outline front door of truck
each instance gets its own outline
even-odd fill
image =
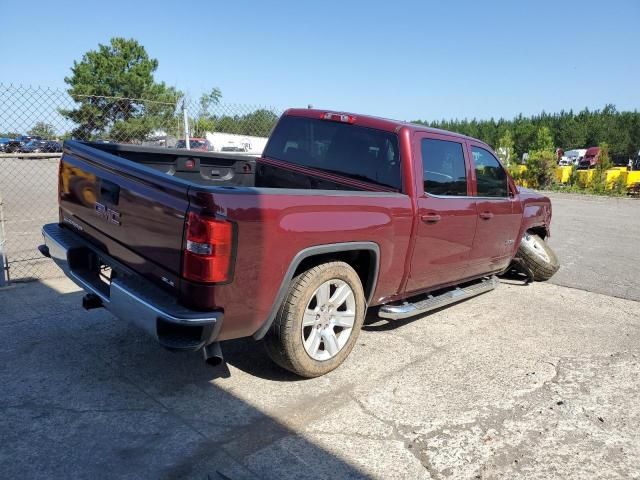
[[[417,195],[418,219],[415,245],[412,257],[409,276],[405,290],[416,293],[453,282],[464,278],[473,244],[477,221],[476,200],[471,194],[470,173],[471,164],[466,151],[464,140],[455,136],[423,132],[417,132],[414,137],[413,154],[415,159],[422,158],[422,185],[416,185]]]
[[[521,203],[517,201],[516,192],[510,182],[505,170],[498,160],[484,145],[471,142],[469,146],[473,168],[472,173],[474,180],[478,220],[475,237],[469,263],[468,276],[473,276],[501,271],[507,267],[514,253],[522,218],[522,210]]]

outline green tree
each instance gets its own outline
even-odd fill
[[[215,131],[220,132],[244,135],[267,137],[279,118],[277,114],[270,110],[266,109],[258,109],[250,113],[243,115],[237,115],[231,116],[227,115],[215,118]]]
[[[547,188],[554,184],[556,180],[555,173],[557,162],[556,156],[554,150],[554,142],[550,130],[547,126],[539,126],[536,132],[535,139],[532,144],[532,148],[529,152],[527,163],[526,179],[531,186],[535,188]]]
[[[202,94],[199,100],[200,111],[199,114],[200,118],[205,117],[210,117],[211,115],[209,111],[210,107],[214,106],[219,104],[222,97],[222,92],[218,87],[214,87],[208,92]]]
[[[535,140],[530,150],[545,151],[554,151],[554,142],[549,127],[543,126],[538,128],[536,135]]]
[[[12,139],[19,136],[21,134],[17,132],[8,131],[4,131],[6,132],[0,132],[0,138],[8,138]]]
[[[211,107],[219,104],[222,97],[222,93],[220,89],[215,87],[208,92],[202,94],[199,100],[199,110],[197,118],[190,120],[192,135],[198,137],[203,137],[206,133],[215,131],[216,124],[215,117],[210,111]]]
[[[526,152],[542,150],[552,150],[555,145],[564,149],[587,148],[605,142],[609,145],[611,158],[619,164],[630,158],[634,158],[640,149],[640,114],[637,110],[621,112],[613,105],[609,104],[600,110],[590,110],[586,108],[579,112],[563,111],[553,114],[542,112],[540,114],[527,117],[520,115],[510,120],[502,119],[497,120],[493,119],[484,120],[472,119],[430,121],[415,121],[415,123],[457,132],[481,139],[497,149],[501,147],[501,142],[506,130],[511,131],[514,144],[515,155],[520,156]]]
[[[526,164],[527,168],[525,178],[530,186],[534,188],[549,188],[556,182],[556,178],[555,174],[557,165],[555,151],[547,149],[533,150],[529,152],[529,157]]]
[[[37,136],[41,137],[45,139],[50,139],[56,136],[53,126],[50,124],[45,122],[39,121],[28,131],[28,135]]]
[[[240,133],[247,135],[265,137],[269,136],[272,129],[275,125],[278,119],[278,115],[267,109],[258,109],[242,117],[241,124]]]
[[[84,54],[80,62],[73,62],[72,75],[63,79],[70,87],[67,91],[77,104],[77,108],[70,110],[61,110],[61,114],[78,124],[71,134],[76,138],[89,139],[101,136],[106,136],[123,141],[132,141],[143,140],[153,129],[161,129],[175,122],[176,105],[181,96],[180,92],[154,79],[154,73],[158,67],[158,60],[149,57],[144,47],[135,40],[116,37],[111,39],[108,45],[99,44],[97,50],[92,50]]]
[[[515,145],[511,131],[507,129],[499,139],[498,144],[497,152],[504,164],[508,166],[516,160]]]
[[[199,117],[190,121],[190,131],[192,136],[197,137],[204,137],[207,132],[211,132],[215,131],[216,124],[214,119],[209,118],[205,117]]]
[[[607,189],[607,170],[613,167],[609,153],[610,149],[608,143],[602,143],[599,145],[600,149],[599,159],[594,170],[591,186],[591,190],[595,193],[604,193]]]

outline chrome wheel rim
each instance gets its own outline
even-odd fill
[[[544,241],[538,237],[527,234],[525,234],[522,242],[526,244],[536,255],[546,262],[550,262],[550,259],[543,245]]]
[[[316,289],[308,303],[303,315],[302,328],[302,340],[305,350],[310,357],[318,361],[325,361],[334,357],[344,348],[352,333],[356,315],[356,305],[354,292],[347,283],[339,279],[332,279],[325,282]]]

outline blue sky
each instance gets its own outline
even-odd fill
[[[281,107],[313,105],[317,107],[365,113],[408,120],[419,119],[508,117],[564,109],[599,108],[610,102],[620,109],[640,109],[640,0],[579,1],[399,1],[277,1],[271,2],[227,1],[141,2],[116,0],[107,2],[29,1],[29,9],[1,0],[0,59],[0,82],[62,87],[73,61],[113,36],[136,37],[160,63],[156,77],[197,98],[202,91],[218,85],[226,102],[271,105]]]

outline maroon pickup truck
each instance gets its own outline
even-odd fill
[[[207,361],[222,360],[219,341],[249,336],[263,340],[272,359],[281,366],[307,378],[324,374],[340,365],[353,348],[368,308],[375,307],[377,316],[391,321],[417,315],[494,288],[495,275],[516,266],[534,280],[545,280],[556,272],[559,262],[547,245],[552,207],[547,197],[517,187],[486,143],[465,136],[402,122],[365,116],[308,109],[290,109],[280,118],[261,157],[66,141],[59,171],[59,223],[43,226],[44,243],[39,250],[56,261],[71,279],[88,292],[83,299],[84,308],[103,308],[144,328],[168,349],[203,350]]]

